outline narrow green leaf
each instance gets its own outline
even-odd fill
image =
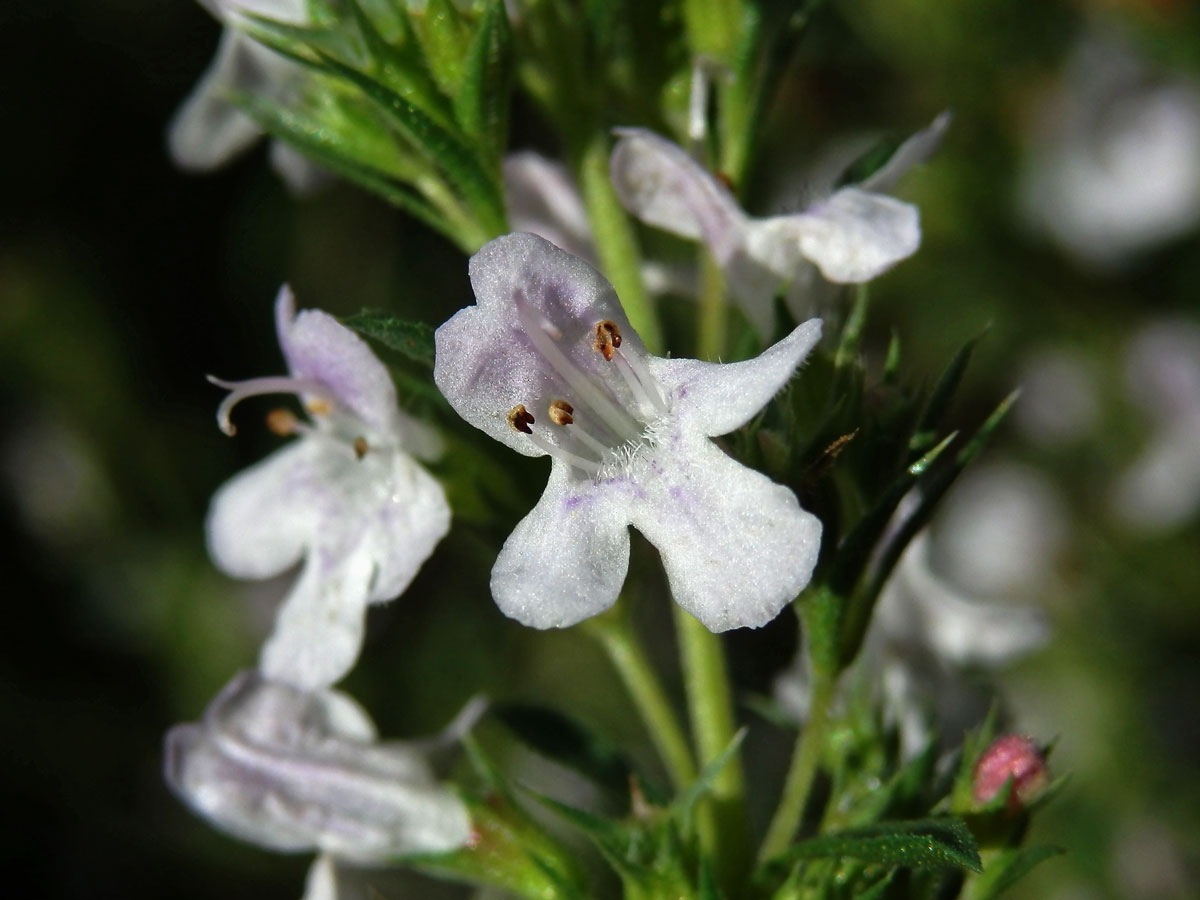
[[[748,730],[744,727],[738,731],[725,749],[707,765],[685,792],[679,796],[673,805],[676,813],[685,824],[690,817],[697,802],[711,790],[715,781],[737,752],[746,736]]]
[[[233,101],[271,135],[284,141],[331,172],[375,194],[461,246],[463,242],[462,237],[443,215],[412,189],[388,174],[357,160],[351,147],[325,124],[265,99],[247,94],[232,95]]]
[[[504,205],[498,180],[492,176],[476,156],[472,148],[459,137],[437,123],[414,104],[364,73],[324,54],[320,54],[320,60],[330,71],[356,86],[385,111],[402,136],[432,165],[442,171],[474,214],[479,227],[490,236],[500,235],[505,229]]]
[[[894,877],[895,869],[885,877],[870,887],[865,891],[855,895],[853,900],[880,900],[884,896]]]
[[[865,284],[855,285],[853,290],[854,298],[850,313],[843,327],[835,357],[835,369],[840,370],[856,359],[867,317],[869,306],[869,286]]]
[[[969,341],[957,352],[939,378],[929,396],[910,441],[910,451],[922,452],[932,440],[940,421],[961,381],[979,338],[975,338]]]
[[[493,704],[491,712],[522,741],[544,756],[562,763],[613,792],[624,791],[627,795],[631,768],[613,743],[564,714],[548,708],[522,704]]]
[[[507,142],[508,116],[514,68],[511,30],[502,0],[491,0],[476,30],[466,56],[463,77],[453,101],[458,121],[465,132],[476,139],[481,149],[498,162]]]
[[[893,330],[890,338],[882,374],[882,382],[886,385],[895,385],[898,381],[901,358],[901,344],[898,332]]]
[[[415,29],[419,33],[430,68],[444,93],[451,94],[455,85],[460,82],[463,66],[462,49],[468,42],[468,24],[463,15],[451,0],[427,0],[422,11],[411,13]]]
[[[432,369],[434,361],[434,329],[425,323],[406,321],[384,311],[365,309],[358,313],[342,319],[342,324],[400,353],[409,359]]]
[[[980,873],[982,866],[975,839],[961,819],[949,818],[883,823],[821,835],[795,845],[779,856],[777,861],[789,863],[801,859],[850,858],[873,864],[903,866],[913,868],[958,868]]]

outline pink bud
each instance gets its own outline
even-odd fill
[[[974,769],[973,776],[973,795],[976,803],[982,805],[994,799],[1009,779],[1013,779],[1013,789],[1006,806],[1010,812],[1015,812],[1032,799],[1046,787],[1049,777],[1048,767],[1038,747],[1028,738],[1013,733],[996,739],[981,756]]]

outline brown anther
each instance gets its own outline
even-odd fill
[[[353,448],[357,459],[361,460],[366,454],[369,448],[366,439],[362,435],[355,438],[353,444]]]
[[[618,326],[610,320],[604,320],[595,326],[596,337],[593,347],[602,354],[607,362],[613,359],[613,351],[621,346],[622,340]]]
[[[569,425],[573,423],[573,407],[565,401],[560,400],[556,400],[550,403],[548,413],[550,419],[553,424],[561,426]]]
[[[517,404],[508,414],[507,418],[508,422],[513,429],[526,434],[533,434],[529,426],[535,423],[535,419],[527,410],[523,404]]]
[[[308,401],[305,405],[306,410],[312,415],[325,415],[332,411],[332,405],[327,401],[320,399],[313,399]]]
[[[713,176],[731,192],[735,192],[735,186],[733,180],[730,175],[724,172],[718,171]]]
[[[278,408],[267,414],[266,423],[268,429],[278,436],[287,436],[294,433],[298,423],[296,418],[288,409]]]

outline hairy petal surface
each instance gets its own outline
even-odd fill
[[[166,736],[166,780],[184,802],[217,827],[244,840],[281,851],[320,850],[354,862],[380,862],[405,854],[448,851],[467,843],[471,828],[466,809],[454,794],[436,783],[423,754],[401,743],[376,744],[364,737],[358,724],[348,732],[341,725],[354,701],[329,691],[309,692],[267,680],[256,672],[243,672],[212,702],[202,722],[177,726]]]
[[[625,506],[589,480],[572,479],[568,467],[555,461],[549,482],[539,502],[507,539],[492,571],[491,588],[500,611],[526,625],[542,629],[569,626],[604,611],[615,602],[628,569],[629,553],[628,517]]]
[[[675,601],[715,633],[741,627],[760,627],[770,621],[806,587],[816,562],[822,528],[819,519],[802,509],[792,491],[731,459],[708,441],[700,438],[671,459],[672,465],[664,465],[660,478],[647,484],[647,498],[633,509],[633,523],[660,552]]]
[[[822,328],[821,319],[812,319],[795,328],[792,333],[753,359],[725,364],[683,359],[651,359],[651,371],[677,401],[682,428],[693,428],[710,437],[726,434],[748,423],[789,380],[820,339]]]

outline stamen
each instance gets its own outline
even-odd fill
[[[624,409],[603,393],[588,374],[580,370],[563,352],[549,335],[533,321],[533,311],[519,291],[514,297],[520,323],[534,347],[552,367],[574,393],[574,403],[590,408],[611,430],[618,441],[636,438],[642,428]]]
[[[269,430],[280,437],[290,436],[298,431],[299,421],[289,410],[278,408],[267,414],[266,423]]]
[[[559,426],[571,425],[574,421],[572,414],[575,410],[567,401],[555,400],[549,404],[549,417],[552,423]]]
[[[561,460],[591,475],[598,475],[601,470],[601,464],[577,455],[555,444],[538,434],[530,432],[530,439],[535,445],[553,457]]]
[[[618,326],[610,320],[604,320],[596,325],[595,329],[596,335],[594,343],[594,348],[603,355],[606,361],[612,361],[614,349],[621,347],[622,340]]]
[[[217,416],[218,425],[223,432],[231,436],[236,434],[236,428],[229,417],[233,408],[242,400],[252,396],[280,393],[312,395],[331,407],[337,403],[324,384],[313,380],[283,376],[258,378],[239,382],[228,382],[210,375],[208,381],[231,392],[218,407]]]
[[[530,426],[536,421],[523,404],[517,404],[508,414],[507,421],[514,430],[524,433],[528,435],[532,433]]]
[[[615,355],[616,367],[630,388],[643,411],[647,411],[647,406],[652,414],[664,415],[668,412],[665,402],[662,398],[656,382],[645,368],[641,366],[641,372],[644,373],[645,379],[639,377],[639,372],[635,369],[630,356],[618,351]]]
[[[369,448],[366,439],[362,435],[355,438],[352,446],[357,459],[361,460],[366,454]]]

